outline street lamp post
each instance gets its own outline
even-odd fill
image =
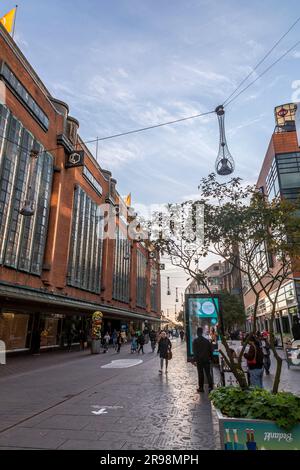
[[[27,195],[23,206],[20,211],[20,214],[26,217],[29,217],[34,215],[35,208],[34,207],[35,203],[34,198],[34,177],[35,177],[37,161],[39,153],[37,149],[32,149],[30,153],[29,171]]]
[[[170,284],[170,277],[167,277],[167,295],[171,295]]]

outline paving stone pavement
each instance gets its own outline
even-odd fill
[[[206,393],[200,395],[196,392],[197,382],[196,368],[186,362],[186,345],[175,339],[173,343],[173,358],[170,363],[168,375],[159,375],[159,358],[151,353],[148,346],[145,355],[131,355],[128,346],[124,347],[120,355],[111,350],[107,354],[91,355],[87,353],[53,354],[51,359],[43,355],[33,358],[12,358],[0,371],[0,449],[16,448],[41,449],[97,449],[102,450],[125,449],[166,450],[215,449],[220,444],[213,430],[210,403]],[[144,360],[142,364],[125,369],[104,369],[100,366],[117,359],[130,359],[138,357]],[[92,413],[102,410],[101,414]]]
[[[0,449],[87,449],[110,450],[118,449],[171,450],[191,450],[218,449],[220,444],[216,433],[207,393],[201,394],[196,393],[197,381],[196,367],[186,363],[186,345],[175,339],[173,343],[173,355],[168,374],[158,375],[159,358],[150,352],[150,346],[146,346],[146,355],[130,355],[128,344],[123,348],[119,356],[111,349],[107,354],[92,355],[87,352],[57,353],[35,357],[8,358],[8,364],[0,367]],[[282,376],[281,389],[289,390],[300,394],[300,368],[291,368],[289,371],[284,361]],[[100,367],[109,363],[113,360],[142,358],[143,363],[126,369],[104,369]],[[274,360],[272,360],[271,376],[264,377],[265,386],[270,389],[274,372]],[[218,382],[217,372],[214,381]]]

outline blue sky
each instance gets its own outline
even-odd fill
[[[300,14],[300,6],[297,0],[286,2],[274,0],[255,1],[233,0],[59,0],[19,0],[16,41],[54,96],[69,103],[72,115],[81,121],[80,134],[84,140],[129,130],[211,110],[224,101],[240,81]],[[200,179],[213,171],[218,148],[218,130],[216,117],[212,116],[100,143],[99,163],[112,171],[118,182],[118,188],[121,195],[132,191],[133,203],[151,204],[179,201],[196,193]],[[297,48],[230,106],[226,115],[227,141],[236,164],[236,174],[249,182],[255,182],[274,127],[274,106],[292,101],[300,87],[300,47]],[[300,22],[268,60],[267,65],[300,39]],[[14,6],[14,1],[1,0],[0,13],[4,13]]]

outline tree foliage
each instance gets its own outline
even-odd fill
[[[241,299],[238,295],[232,294],[226,291],[222,291],[220,294],[224,327],[225,331],[230,331],[235,328],[240,327],[244,327],[246,319],[246,317],[243,303]]]
[[[211,294],[204,270],[200,268],[200,261],[211,253],[220,257],[240,272],[246,289],[251,289],[255,300],[253,308],[253,332],[255,332],[259,301],[262,296],[266,297],[271,305],[270,322],[271,346],[277,361],[277,368],[272,392],[278,392],[282,361],[275,348],[273,322],[279,289],[291,275],[293,264],[297,264],[300,257],[300,229],[299,204],[278,198],[270,202],[263,193],[255,187],[243,185],[241,178],[233,178],[225,183],[220,183],[214,173],[202,180],[199,187],[200,196],[198,201],[187,201],[179,205],[168,205],[166,209],[167,217],[160,212],[155,214],[147,227],[159,227],[152,234],[152,242],[160,253],[169,257],[173,265],[180,267]],[[237,365],[232,357],[226,339],[222,336],[222,342],[226,350],[227,359],[224,355],[225,362],[229,365],[242,388],[246,388],[241,362],[244,349],[240,353]],[[202,236],[199,230],[199,207],[204,209],[204,230]],[[185,224],[184,217],[188,219]]]

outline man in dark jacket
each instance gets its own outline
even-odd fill
[[[300,326],[298,317],[294,317],[292,329],[293,339],[294,341],[299,340],[300,340]]]
[[[198,327],[197,332],[197,338],[193,342],[193,348],[194,362],[196,363],[198,372],[199,388],[196,390],[199,392],[204,392],[204,370],[206,375],[208,383],[209,389],[209,393],[213,388],[213,381],[212,376],[210,370],[210,364],[213,358],[213,349],[212,345],[209,340],[208,340],[202,336],[204,330],[200,327]]]

